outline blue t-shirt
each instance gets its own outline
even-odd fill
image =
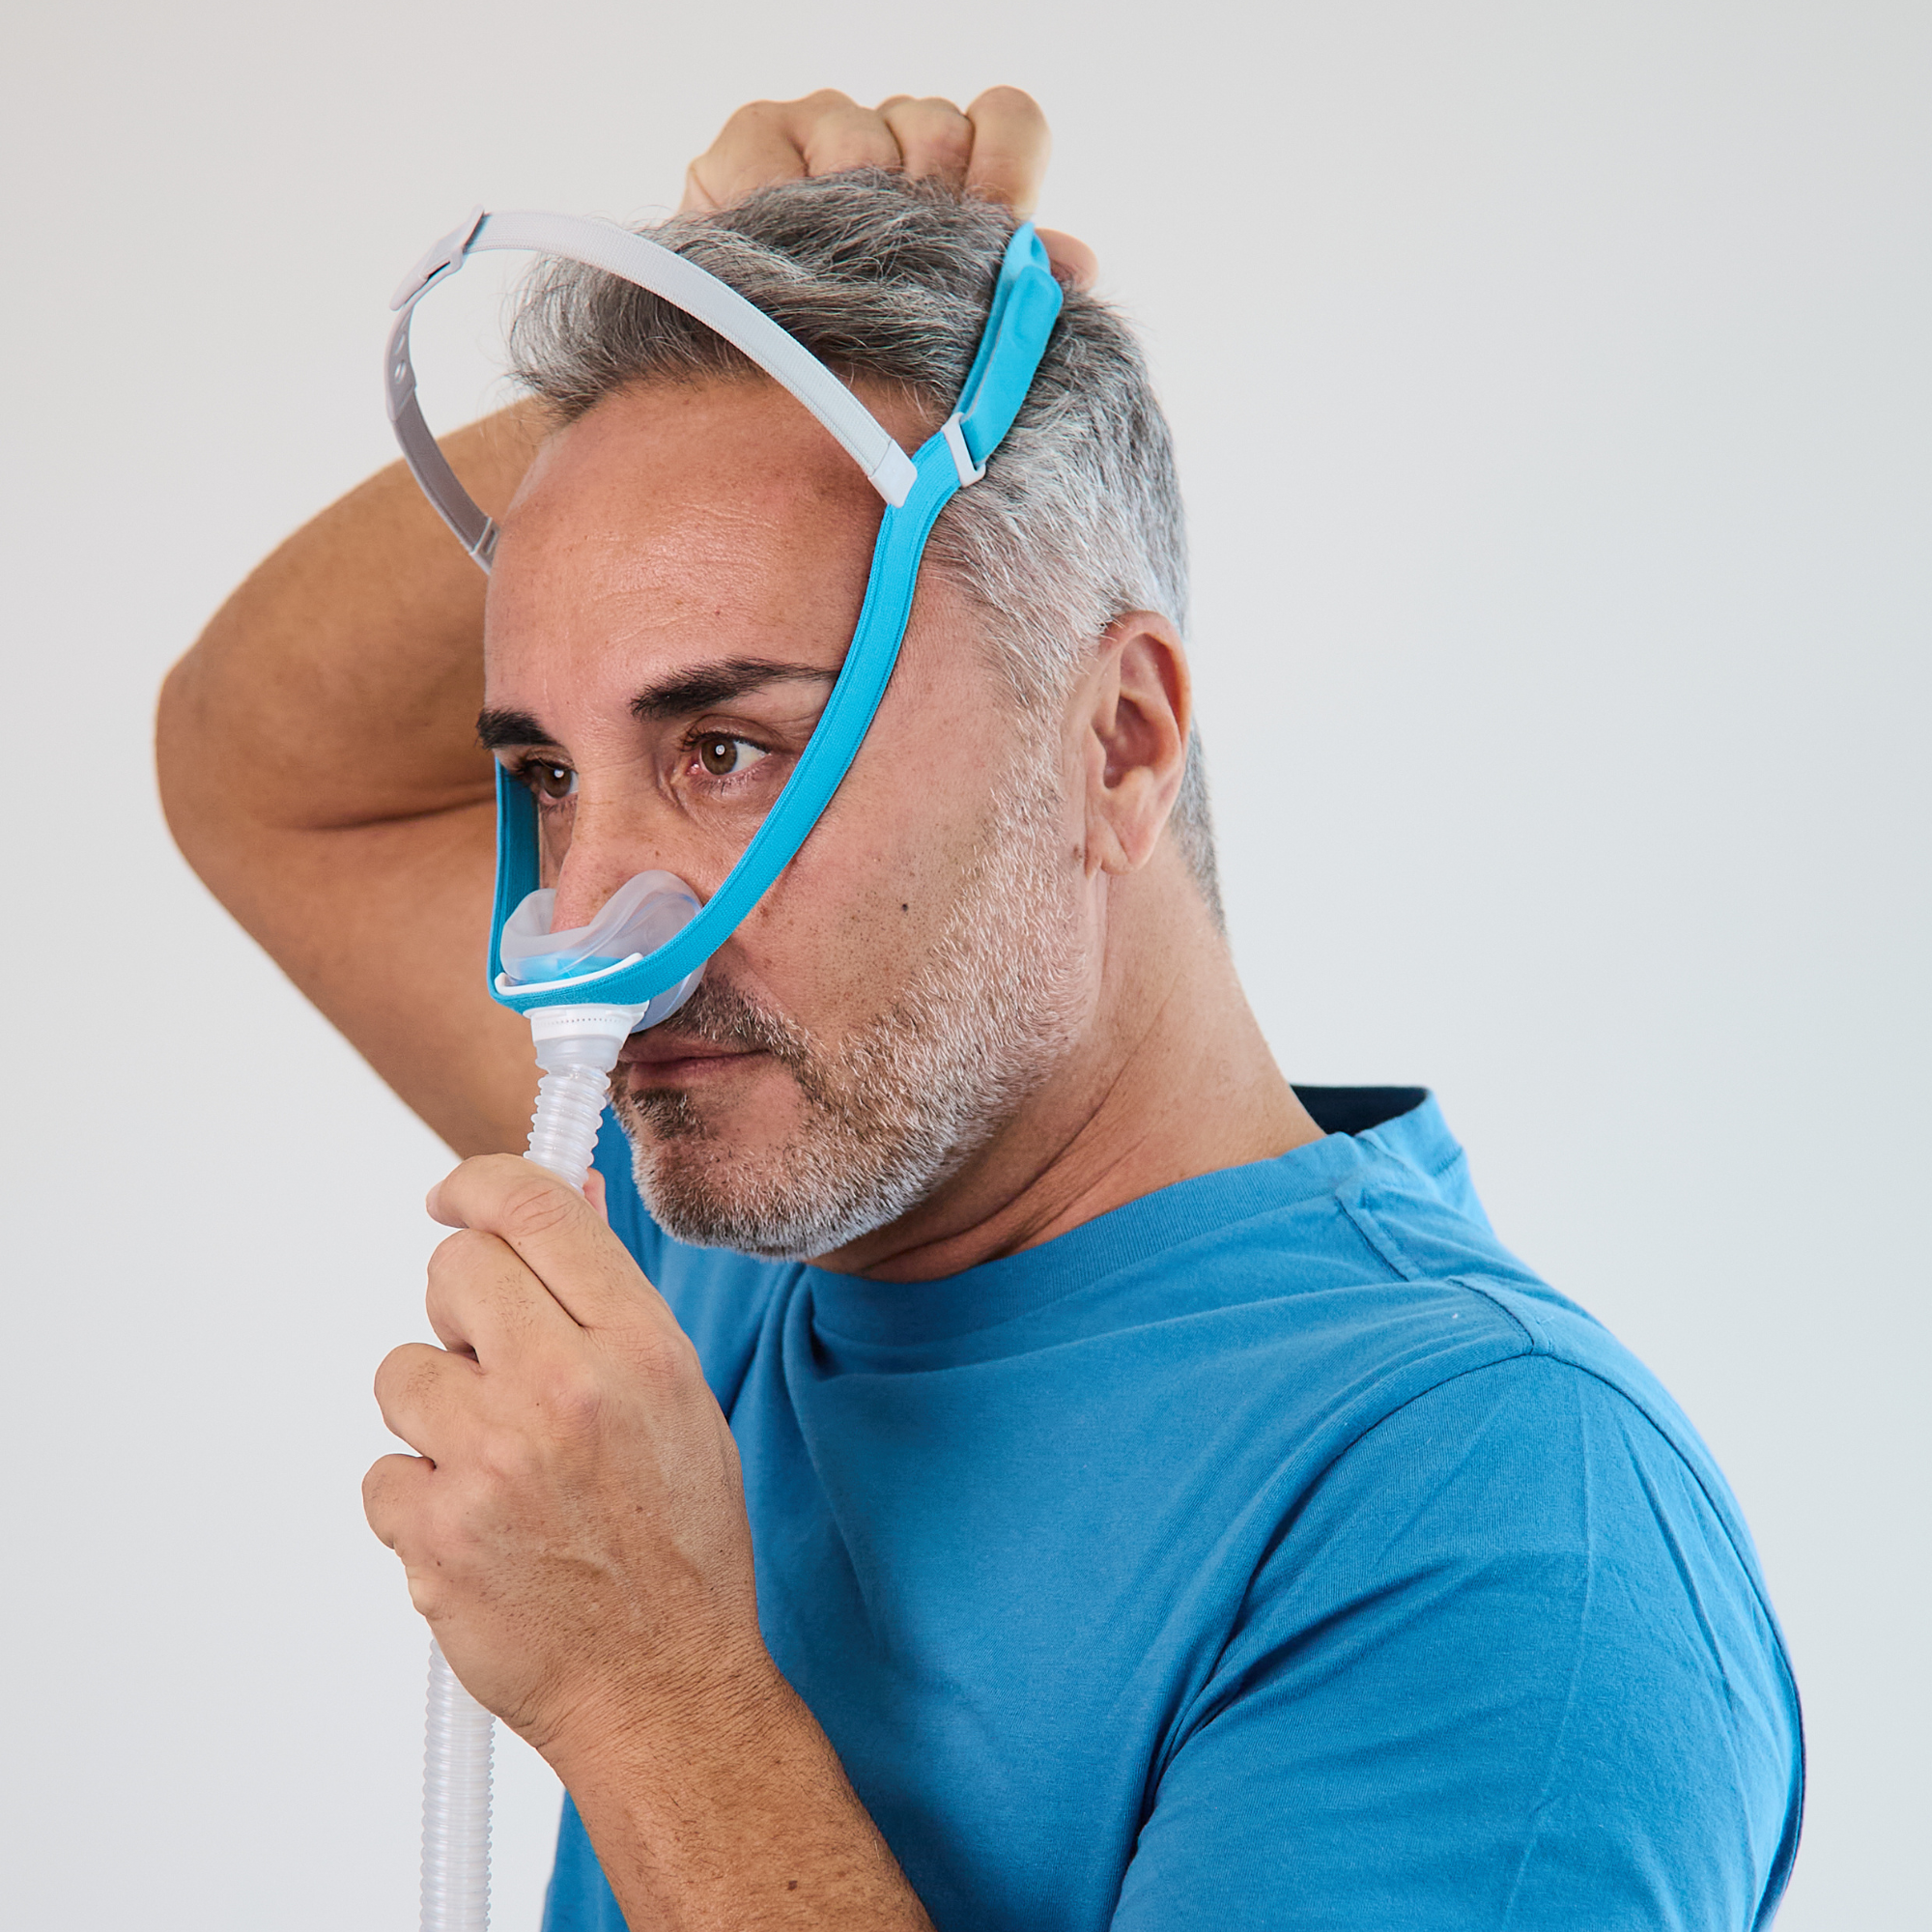
[[[1103,1932],[1660,1928],[1733,1932],[1769,1924],[1795,1852],[1803,1782],[1798,1700],[1746,1528],[1710,1456],[1667,1394],[1595,1321],[1543,1284],[1495,1241],[1435,1102],[1417,1090],[1301,1090],[1325,1137],[1276,1159],[1192,1179],[1111,1211],[1048,1243],[933,1283],[892,1284],[676,1244],[643,1213],[614,1127],[599,1149],[614,1225],[693,1338],[741,1450],[765,1642],[834,1744],[853,1783],[942,1932]],[[544,1922],[549,1932],[620,1932],[624,1922],[568,1804]]]

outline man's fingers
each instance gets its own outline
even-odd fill
[[[419,1511],[424,1488],[434,1471],[431,1463],[424,1458],[392,1454],[383,1457],[367,1471],[361,1488],[366,1519],[380,1542],[395,1550],[404,1525]]]
[[[935,177],[956,191],[964,186],[973,151],[974,126],[953,102],[938,98],[918,99],[898,95],[880,103],[877,111],[895,141],[903,170],[910,179]]]
[[[378,1369],[374,1386],[380,1411],[388,1431],[433,1463],[447,1458],[457,1418],[472,1391],[477,1366],[463,1356],[420,1343],[403,1345],[389,1352]]]
[[[438,1562],[424,1562],[423,1532],[434,1470],[430,1463],[420,1458],[391,1454],[379,1460],[365,1475],[362,1487],[365,1517],[377,1538],[402,1559],[412,1607],[434,1623],[446,1598],[447,1578]]]
[[[433,1190],[426,1205],[432,1217],[443,1224],[494,1236],[510,1247],[568,1315],[582,1327],[598,1328],[645,1320],[677,1333],[670,1313],[606,1222],[589,1202],[561,1179],[522,1157],[498,1154],[475,1157],[463,1163]]]
[[[895,169],[901,162],[897,143],[878,111],[862,107],[847,97],[829,89],[790,104],[789,125],[805,161],[806,173],[813,177],[858,168]]]
[[[1098,271],[1097,256],[1089,244],[1062,231],[1039,228],[1037,232],[1056,277],[1065,286],[1076,291],[1091,290]]]
[[[823,90],[793,102],[754,102],[734,112],[711,148],[690,166],[684,206],[688,211],[729,206],[768,183],[864,167],[895,168],[901,163],[898,144],[881,115],[832,90]]]
[[[444,1350],[492,1366],[537,1344],[547,1326],[562,1331],[570,1327],[556,1302],[531,1269],[499,1236],[462,1229],[440,1244],[429,1263],[425,1304],[430,1324]]]
[[[734,111],[710,148],[690,164],[682,209],[687,213],[727,207],[757,187],[775,182],[799,178],[806,173],[805,157],[786,118],[790,104],[759,101]]]
[[[801,178],[805,171],[803,157],[786,137],[772,129],[769,140],[761,142],[758,151],[748,153],[742,148],[729,156],[720,156],[715,147],[693,161],[688,168],[679,213],[705,213],[727,207],[761,185]]]
[[[1038,199],[1050,152],[1048,124],[1037,101],[1018,88],[1001,86],[984,91],[963,112],[945,99],[895,96],[870,110],[831,89],[790,102],[753,102],[734,112],[710,148],[690,165],[682,208],[697,212],[729,206],[767,184],[864,167],[905,170],[913,178],[935,176],[967,193],[1002,203],[1023,216],[1031,213]]]
[[[1015,88],[1000,86],[980,94],[965,110],[974,129],[971,158],[964,185],[967,193],[1005,204],[1020,216],[1029,215],[1037,205],[1050,154],[1050,134],[1044,114],[1030,96]]]

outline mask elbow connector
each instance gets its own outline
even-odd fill
[[[526,1156],[582,1190],[591,1166],[613,1069],[627,1037],[667,1018],[687,1000],[701,977],[701,967],[640,1006],[599,1002],[594,993],[603,977],[634,963],[673,937],[699,911],[696,894],[669,873],[646,872],[636,876],[611,897],[589,924],[560,932],[549,929],[556,895],[548,888],[528,895],[505,924],[499,952],[505,983],[556,994],[528,1011],[535,1056],[542,1073]]]
[[[536,1009],[530,1016],[535,1055],[541,1076],[526,1157],[582,1190],[590,1169],[616,1062],[631,1030],[636,1009],[589,1006],[569,1006]]]

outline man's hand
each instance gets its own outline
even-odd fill
[[[524,1159],[497,1154],[467,1161],[431,1194],[431,1214],[456,1229],[430,1263],[428,1317],[443,1347],[405,1345],[383,1362],[375,1387],[385,1423],[419,1455],[384,1457],[364,1480],[371,1527],[404,1561],[412,1595],[468,1690],[558,1764],[679,1722],[686,1712],[779,1686],[758,1634],[750,1540],[736,1448],[689,1341],[595,1208],[560,1180]]]
[[[374,1531],[403,1558],[412,1593],[465,1688],[537,1747],[568,1786],[628,1923],[755,1932],[931,1932],[930,1922],[819,1727],[765,1651],[757,1625],[751,1543],[735,1444],[688,1340],[590,1201],[523,1158],[492,1154],[464,1162],[429,1198],[432,1216],[458,1229],[432,1259],[427,1310],[443,1348],[406,1345],[381,1365],[376,1391],[387,1426],[420,1454],[383,1458],[364,1480],[365,1506]]]
[[[902,170],[915,179],[935,177],[959,192],[1003,203],[1024,217],[1037,206],[1051,148],[1046,119],[1033,98],[1012,87],[997,87],[980,94],[963,110],[946,99],[895,96],[867,110],[837,91],[824,90],[793,102],[753,102],[734,112],[710,149],[689,166],[682,209],[699,212],[728,206],[767,184],[865,167]],[[1060,277],[1076,289],[1091,286],[1098,264],[1087,244],[1058,231],[1040,230],[1040,238]]]

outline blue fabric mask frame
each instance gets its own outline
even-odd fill
[[[1005,252],[985,327],[952,418],[916,452],[903,501],[886,500],[855,633],[823,712],[784,788],[733,867],[696,917],[671,940],[655,951],[570,980],[517,985],[497,973],[503,925],[522,899],[541,885],[537,807],[526,787],[498,767],[497,873],[490,953],[492,994],[520,1013],[554,1005],[592,1003],[640,1007],[704,964],[750,914],[820,819],[864,742],[901,649],[926,542],[937,517],[957,490],[978,480],[1025,401],[1061,307],[1063,296],[1031,222],[1017,228]],[[407,377],[407,310],[442,270],[459,265],[469,239],[460,230],[453,249],[424,259],[428,272],[400,296],[401,370]],[[439,509],[486,568],[495,526],[479,535],[464,526],[404,437],[405,451]],[[391,415],[403,439],[406,412],[415,416],[412,375],[402,393],[391,337]]]

